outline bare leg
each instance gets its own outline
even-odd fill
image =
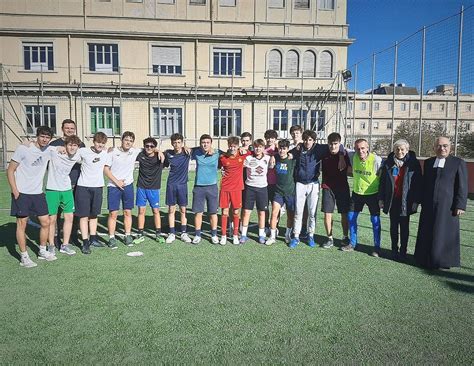
[[[111,211],[109,212],[108,221],[108,228],[109,236],[114,236],[115,234],[116,228],[116,224],[118,213],[118,211]],[[91,236],[92,234],[92,228],[91,230]]]
[[[20,217],[22,218],[17,218],[16,223],[17,224],[16,231],[16,238],[21,252],[25,252],[27,251],[26,246],[26,233],[25,233],[28,220],[28,217]]]
[[[129,234],[131,233],[132,225],[132,214],[131,210],[126,209],[128,210],[123,210],[124,218],[124,224],[125,234]]]
[[[328,237],[332,237],[332,213],[324,213],[324,223],[326,231]]]
[[[187,225],[186,212],[186,206],[180,206],[180,210],[181,224],[182,226]]]
[[[154,219],[155,229],[161,229],[161,221],[160,212],[159,208],[153,208],[153,213]],[[144,227],[144,223],[145,215],[143,212],[143,224],[140,228],[140,225],[139,228],[143,229]]]
[[[85,240],[89,238],[89,218],[87,217],[81,217],[80,220],[80,226],[81,236],[82,240]]]
[[[97,230],[98,220],[96,216],[94,217],[90,217],[89,219],[89,223],[90,235],[95,235],[97,234]]]
[[[73,217],[73,213],[64,213],[63,233],[63,243],[64,245],[69,244],[70,239],[72,230],[74,215]]]
[[[211,214],[210,216],[209,214],[210,220],[211,231],[212,230],[216,230],[217,228],[218,223],[218,219],[217,214]]]
[[[145,217],[146,207],[139,207],[138,210],[138,215],[137,219],[138,223],[138,228],[139,230],[143,230],[145,225]],[[155,220],[155,226],[156,224],[156,218]]]
[[[201,230],[202,224],[203,213],[201,212],[199,213],[195,213],[195,230]]]
[[[51,215],[50,218],[50,223],[49,230],[48,241],[50,245],[54,245],[55,241],[54,240],[56,232],[57,216],[58,215]],[[65,224],[64,225],[65,227]]]
[[[41,225],[40,232],[40,238],[39,236],[40,245],[44,246],[47,244],[49,232],[49,226],[50,224],[49,219],[49,215],[44,215],[42,216],[38,216],[38,219]],[[54,242],[51,244],[54,245]],[[54,237],[54,233],[53,231],[53,235]]]
[[[168,214],[169,228],[175,228],[175,216],[176,206],[168,206]]]
[[[264,229],[265,227],[265,211],[258,211],[258,225],[259,229]]]
[[[243,210],[242,219],[242,225],[244,226],[248,226],[250,218],[251,210],[245,209]]]
[[[272,211],[270,227],[272,229],[276,229],[278,220],[278,216],[281,208],[281,206],[278,202],[274,201],[272,205]]]

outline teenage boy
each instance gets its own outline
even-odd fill
[[[378,156],[370,152],[367,140],[363,139],[359,139],[354,142],[355,154],[351,154],[351,158],[353,177],[353,186],[348,217],[350,233],[350,243],[340,249],[347,252],[353,252],[357,244],[357,219],[364,206],[367,205],[369,209],[372,226],[374,242],[374,250],[371,255],[375,257],[380,257],[381,228],[380,213],[380,208],[378,202],[378,196],[379,182],[382,163],[382,159]]]
[[[292,140],[290,144],[290,151],[304,141],[302,139],[303,130],[301,126],[299,125],[293,125],[290,129],[290,134],[292,138]]]
[[[254,150],[254,155],[247,156],[244,161],[244,166],[246,170],[247,177],[245,183],[245,191],[244,210],[242,226],[242,235],[239,243],[243,244],[248,240],[247,233],[251,212],[256,204],[258,215],[258,228],[259,243],[264,244],[266,240],[265,233],[265,211],[268,207],[267,175],[270,157],[264,154],[265,148],[265,143],[262,139],[258,139],[253,142]]]
[[[201,231],[204,206],[206,204],[210,222],[211,230],[211,242],[214,244],[219,244],[219,240],[217,236],[217,212],[218,200],[217,173],[219,158],[221,151],[215,151],[212,147],[212,136],[205,134],[200,137],[200,146],[192,149],[191,158],[196,161],[196,165],[195,184],[193,190],[193,197],[192,210],[195,215],[195,236],[192,242],[194,244],[199,244],[201,240]]]
[[[242,206],[242,192],[244,188],[243,172],[244,162],[246,157],[252,153],[249,151],[243,155],[239,150],[239,137],[229,137],[227,141],[228,143],[228,151],[220,156],[219,163],[222,173],[221,188],[219,201],[219,205],[222,211],[221,221],[222,235],[220,241],[220,245],[225,245],[227,241],[227,228],[230,206],[232,206],[233,240],[233,244],[237,245],[240,244],[238,235],[240,210]]]
[[[166,243],[172,243],[176,240],[175,220],[176,204],[180,207],[181,231],[180,239],[187,243],[193,242],[187,233],[186,207],[188,202],[188,189],[187,185],[188,179],[188,171],[190,156],[186,151],[184,147],[184,137],[179,133],[175,133],[170,137],[173,148],[165,152],[165,167],[170,167],[167,183],[166,194],[166,205],[168,206],[169,234]]]
[[[108,194],[108,208],[109,212],[108,221],[108,226],[109,238],[108,245],[110,249],[117,249],[117,242],[115,236],[117,218],[121,202],[123,211],[125,236],[124,243],[127,246],[133,246],[133,239],[131,235],[132,223],[132,210],[134,206],[134,190],[133,185],[134,179],[133,175],[136,159],[141,150],[133,147],[135,136],[133,132],[127,131],[122,134],[121,141],[121,146],[112,150],[108,155],[108,160],[104,168],[104,173],[109,179],[107,190]]]
[[[304,207],[307,202],[308,207],[308,246],[312,248],[315,247],[314,237],[316,217],[316,211],[319,195],[319,176],[320,170],[319,165],[322,158],[329,154],[329,149],[327,144],[323,145],[315,143],[316,139],[316,133],[310,129],[303,132],[303,144],[293,149],[291,152],[296,161],[295,173],[296,185],[296,207],[294,223],[294,237],[291,241],[289,247],[294,249],[300,241],[299,236],[301,231]],[[344,159],[342,151],[338,158]]]
[[[271,157],[278,154],[278,148],[277,144],[278,134],[275,130],[268,130],[264,132],[265,143],[266,141],[265,150],[265,154]],[[268,169],[267,176],[267,180],[268,185],[267,187],[269,203],[273,202],[277,181],[276,173],[274,167]],[[270,214],[268,208],[265,213],[265,224],[267,228],[266,230],[269,234],[268,226],[269,228],[271,219]]]
[[[334,245],[333,232],[333,226],[332,215],[336,205],[341,217],[341,222],[343,233],[343,243],[349,244],[348,233],[348,225],[347,214],[349,210],[350,202],[350,191],[347,176],[347,172],[350,167],[349,157],[346,154],[345,158],[346,168],[342,170],[338,169],[339,161],[339,154],[341,142],[341,137],[339,133],[333,132],[328,137],[328,145],[330,154],[322,159],[322,182],[321,186],[322,190],[322,201],[321,210],[324,214],[324,223],[328,240],[323,244],[323,248],[329,249]]]
[[[72,185],[70,177],[70,173],[73,167],[82,159],[78,150],[82,142],[75,134],[64,138],[65,148],[65,152],[63,151],[64,147],[58,146],[50,148],[51,152],[46,189],[46,197],[50,219],[49,238],[50,247],[48,249],[53,252],[55,247],[56,232],[61,230],[56,230],[59,213],[59,209],[64,214],[63,231],[63,240],[60,246],[60,252],[69,255],[77,254],[69,243],[73,224],[75,206]]]
[[[107,151],[105,151],[105,145],[107,141],[107,136],[102,132],[97,132],[93,137],[93,146],[79,149],[81,160],[81,171],[76,188],[75,201],[75,216],[79,217],[81,234],[83,244],[82,249],[82,254],[91,254],[90,245],[98,247],[103,246],[98,242],[97,231],[97,217],[101,212],[104,182],[104,167],[107,161]]]
[[[252,134],[251,134],[248,132],[244,132],[240,135],[241,147],[244,151],[245,150],[253,151],[253,141]]]
[[[147,200],[153,212],[155,231],[155,239],[160,243],[164,243],[165,239],[161,235],[160,200],[161,178],[162,176],[163,162],[156,150],[157,146],[157,140],[151,137],[149,137],[143,140],[143,144],[144,150],[136,157],[139,163],[139,167],[137,184],[136,203],[138,207],[138,236],[133,243],[139,243],[145,240],[144,232],[145,220],[146,206]]]
[[[274,197],[272,203],[272,212],[270,228],[270,236],[265,243],[267,245],[271,245],[276,242],[276,237],[278,217],[280,210],[283,205],[286,205],[287,213],[287,225],[285,235],[285,241],[288,245],[290,243],[294,217],[295,205],[295,189],[294,174],[295,160],[289,158],[288,154],[290,143],[288,140],[282,140],[278,142],[278,154],[270,160],[270,166],[275,168],[277,180]]]
[[[40,247],[38,259],[44,259],[50,261],[57,259],[54,255],[47,251],[46,244],[48,239],[49,221],[47,202],[43,190],[43,179],[46,171],[47,165],[51,155],[48,146],[53,134],[50,128],[46,126],[41,126],[37,128],[36,134],[37,138],[35,143],[28,146],[20,145],[15,151],[8,166],[7,173],[8,182],[10,186],[12,194],[11,209],[11,216],[16,216],[16,237],[20,250],[20,265],[27,268],[31,268],[38,265],[30,259],[27,251],[25,231],[29,215],[37,216],[41,226],[39,235]]]

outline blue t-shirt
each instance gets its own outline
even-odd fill
[[[196,160],[196,166],[195,185],[204,186],[212,185],[217,184],[218,174],[217,175],[218,164],[219,158],[222,151],[218,150],[214,150],[214,152],[211,156],[207,154],[199,147],[192,149],[191,159]]]
[[[189,163],[191,156],[183,152],[179,153],[175,153],[174,150],[165,150],[165,167],[170,167],[170,170],[167,182],[167,185],[178,184],[187,184],[188,178],[188,171]]]

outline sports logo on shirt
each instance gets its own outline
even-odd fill
[[[99,157],[97,157],[93,159],[92,162],[92,163],[96,163],[100,161],[102,159]]]
[[[263,167],[259,166],[254,170],[259,174],[262,174],[264,171]]]
[[[32,166],[38,166],[42,165],[43,161],[42,156],[38,157],[31,165]]]

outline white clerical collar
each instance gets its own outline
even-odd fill
[[[433,167],[436,168],[444,168],[446,159],[444,158],[439,158],[437,157],[434,163]]]

